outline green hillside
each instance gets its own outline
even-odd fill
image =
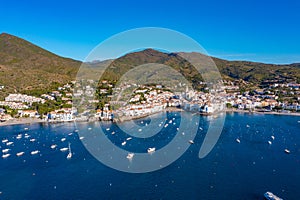
[[[185,76],[187,80],[191,81],[194,85],[203,80],[202,78],[191,64],[181,57],[182,54],[186,57],[193,59],[193,57],[200,57],[203,61],[202,65],[205,65],[208,59],[202,54],[198,53],[164,53],[151,49],[147,49],[139,52],[130,53],[113,61],[104,74],[104,77],[113,80],[118,80],[120,76],[137,66],[148,63],[155,63],[164,64],[170,66]],[[300,82],[300,64],[282,65],[268,64],[244,61],[228,61],[216,58],[212,58],[219,70],[223,78],[228,79],[241,79],[259,85],[270,80],[276,80],[280,82],[287,82],[296,81]],[[208,61],[207,65],[212,64]],[[168,74],[164,75],[168,77]]]
[[[104,73],[103,76],[106,80],[107,79],[114,81],[119,80],[120,77],[127,72],[137,66],[150,63],[154,63],[166,65],[171,67],[184,76],[189,82],[193,83],[193,85],[197,87],[198,81],[203,80],[195,68],[188,62],[184,59],[178,55],[174,53],[169,54],[160,52],[152,49],[147,49],[142,51],[131,53],[128,54],[113,61]],[[160,76],[167,76],[171,75],[167,73]]]
[[[73,80],[79,67],[81,62],[58,56],[35,45],[20,38],[4,33],[0,34],[0,85],[4,85],[5,89],[0,92],[0,96],[4,96],[9,92],[48,88],[54,83],[65,83],[71,80]]]
[[[255,62],[241,61],[228,61],[216,58],[213,59],[222,74],[230,77],[236,79],[242,79],[253,83],[260,84],[265,81],[272,80],[277,80],[283,82],[296,81],[300,82],[300,64],[281,65],[269,64],[259,63]]]
[[[75,79],[78,70],[82,62],[66,58],[60,57],[33,44],[20,38],[4,33],[0,34],[0,85],[5,85],[4,89],[0,90],[0,99],[12,92],[21,92],[35,90],[50,90],[54,85],[63,84]],[[91,74],[97,75],[99,71],[103,70],[105,65],[109,64],[108,68],[104,73],[103,78],[116,81],[124,74],[139,65],[151,63],[157,63],[167,65],[171,67],[181,74],[196,87],[202,78],[192,65],[179,55],[189,56],[190,58],[199,57],[205,58],[207,56],[197,53],[164,53],[151,49],[147,49],[142,51],[127,54],[117,59],[101,62],[85,63],[85,67],[81,72],[82,78]],[[300,81],[300,64],[280,65],[241,61],[228,61],[216,58],[212,58],[224,78],[229,79],[242,79],[253,83],[257,85],[261,85],[265,82],[276,80],[280,82]],[[163,76],[170,77],[168,71],[165,70],[160,72]],[[155,75],[148,74],[150,77]]]

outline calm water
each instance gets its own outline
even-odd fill
[[[210,121],[216,119],[209,117],[200,117],[198,132],[193,145],[176,161],[167,167],[155,172],[136,174],[131,174],[117,171],[102,164],[93,157],[85,148],[75,130],[79,128],[80,136],[86,134],[86,140],[90,131],[99,127],[99,123],[80,123],[19,125],[0,127],[0,139],[7,139],[14,142],[10,147],[0,141],[1,150],[9,148],[11,156],[5,159],[0,158],[0,199],[262,199],[264,192],[271,191],[284,199],[300,199],[300,122],[300,117],[252,114],[237,114],[227,114],[224,128],[221,136],[217,144],[207,157],[203,159],[197,158],[200,148]],[[177,133],[176,128],[180,123],[180,113],[167,113],[167,121],[172,120],[169,126],[155,136],[146,139],[134,138],[124,146],[120,145],[128,136],[114,124],[108,123],[103,123],[103,128],[110,140],[118,146],[133,152],[145,152],[148,147],[161,148],[172,140]],[[67,152],[62,152],[58,149],[68,146],[69,141],[74,154],[71,160],[66,160]],[[133,122],[142,128],[152,119],[142,119]],[[16,153],[22,151],[26,153],[22,156],[17,158]],[[35,150],[39,150],[40,154],[34,155],[29,153]],[[49,148],[53,143],[58,145],[56,149]],[[283,153],[286,148],[290,150],[290,154]],[[21,139],[16,138],[18,134],[23,134]],[[242,143],[235,142],[238,137]],[[63,143],[60,138],[67,138]],[[30,137],[24,138],[26,132]],[[275,135],[275,141],[270,137]],[[36,141],[30,142],[33,137]],[[191,114],[191,118],[197,117]],[[29,130],[23,130],[26,126]],[[115,132],[114,136],[110,132]],[[272,142],[271,146],[268,141]],[[158,115],[154,117],[162,117]]]

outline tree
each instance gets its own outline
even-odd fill
[[[228,103],[226,103],[226,107],[228,108],[232,108],[233,107],[232,104]]]

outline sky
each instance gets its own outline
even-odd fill
[[[25,39],[56,54],[83,61],[93,49],[100,43],[114,35],[127,30],[144,27],[162,27],[180,32],[194,39],[212,56],[230,60],[245,60],[269,63],[289,63],[300,62],[300,1],[296,0],[264,0],[227,0],[186,0],[182,1],[148,0],[114,1],[116,0],[96,1],[89,0],[81,1],[60,1],[56,0],[48,1],[13,1],[4,1],[0,2],[0,33],[5,32]]]

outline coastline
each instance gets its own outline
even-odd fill
[[[274,112],[275,111],[269,112],[265,112],[253,111],[249,112],[248,110],[244,110],[232,109],[226,109],[226,111],[225,109],[226,113],[233,113],[231,112],[239,113],[254,114],[262,114],[277,115],[295,116],[300,116],[300,113],[290,112],[290,113]]]
[[[180,112],[184,111],[183,109],[175,107],[167,107],[167,108],[161,111],[150,113],[145,114],[136,116],[129,116],[116,118],[112,121],[114,122],[121,123],[119,122],[124,122],[128,121],[133,120],[144,118],[158,113],[170,111],[168,112]]]
[[[0,122],[0,126],[7,126],[14,125],[27,124],[29,125],[35,123],[45,123],[46,121],[41,119],[33,118],[15,118],[4,122]]]
[[[33,118],[16,118],[4,122],[0,122],[0,127],[5,126],[15,125],[26,124],[31,125],[29,124],[40,123],[62,123],[65,121],[46,121],[41,119]],[[254,114],[262,114],[275,115],[296,116],[300,116],[300,113],[290,112],[290,113],[270,112],[264,112],[254,111],[250,112],[247,110],[230,109],[226,109],[225,112],[228,113],[235,113]],[[159,112],[154,112],[156,113],[147,114],[138,116],[128,117],[125,119],[113,121],[116,122],[123,122],[131,120],[139,119],[144,118],[151,115],[159,113]],[[184,111],[183,109],[179,108],[172,107],[168,107],[168,108],[160,112],[170,111],[168,112],[180,112]],[[196,114],[200,114],[202,113],[198,113]],[[202,115],[205,116],[207,115]]]

